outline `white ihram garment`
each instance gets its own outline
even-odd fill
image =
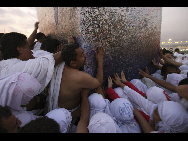
[[[65,62],[63,62],[59,64],[55,67],[54,71],[50,84],[50,90],[48,100],[48,112],[55,109],[59,108],[58,105],[58,99],[60,88],[61,81],[63,69],[64,69]]]
[[[53,74],[55,61],[53,56],[51,55],[46,55],[34,59],[30,59],[26,61],[22,61],[22,60],[16,58],[4,60],[0,61],[0,78],[4,77],[11,74],[18,72],[28,73],[29,74],[38,80],[38,81],[41,85],[41,87],[39,93],[41,93],[50,81],[52,77]]]

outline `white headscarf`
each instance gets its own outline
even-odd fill
[[[128,97],[124,92],[124,91],[121,87],[117,87],[117,88],[112,89],[117,93],[119,97],[123,98],[128,99]]]
[[[169,99],[170,97],[164,92],[166,91],[158,87],[154,86],[154,87],[149,88],[146,93],[147,97],[147,99],[156,104],[160,103],[161,102],[171,100]]]
[[[147,91],[147,89],[151,88],[152,87],[156,86],[155,82],[154,82],[150,79],[145,77],[144,76],[141,80],[143,84],[144,84],[148,87],[147,88],[146,91]],[[160,75],[160,74],[159,73],[159,75]],[[146,93],[146,92],[145,92],[145,93]]]
[[[129,82],[132,83],[139,91],[143,91],[141,92],[146,93],[147,89],[148,89],[146,85],[143,83],[141,83],[143,82],[138,79],[133,79]]]
[[[116,99],[110,103],[110,110],[112,114],[116,119],[115,120],[118,126],[119,126],[123,133],[141,133],[141,130],[137,122],[135,121],[133,113],[133,107],[131,103],[126,99],[122,98],[118,98]]]
[[[93,115],[99,112],[103,112],[111,116],[110,109],[109,110],[109,105],[110,103],[108,99],[104,99],[101,94],[95,93],[91,94],[88,98],[88,99],[90,107],[90,119],[91,119]]]
[[[60,126],[60,129],[61,133],[65,133],[69,132],[70,126],[72,119],[71,113],[66,109],[64,108],[58,108],[60,109],[55,109],[46,114],[46,116],[50,118],[55,120]]]
[[[158,111],[159,115],[162,120],[163,121],[159,121],[156,125],[155,128],[159,127],[159,129],[157,129],[161,132],[168,133],[182,133],[187,131],[188,129],[188,114],[185,108],[180,104],[176,102],[172,101],[163,101],[165,102],[161,102],[158,106]]]
[[[28,103],[32,98],[38,94],[41,86],[37,79],[30,75],[26,73],[20,73],[18,72],[11,75],[9,75],[0,79],[0,105],[4,106],[8,106],[13,110],[20,111],[25,109],[22,107],[20,107],[20,105],[24,105]]]
[[[173,73],[172,74],[168,74],[167,77],[166,82],[168,82],[175,86],[178,86],[179,82],[184,79],[181,74]]]
[[[89,133],[122,133],[121,130],[110,116],[104,113],[100,112],[96,113],[98,114],[93,115],[89,123],[88,127]]]
[[[188,66],[186,65],[182,65],[178,68],[182,71],[185,70],[188,70]]]

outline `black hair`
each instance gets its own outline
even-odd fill
[[[47,39],[46,41],[45,39],[41,46],[41,49],[45,50],[52,53],[55,51],[53,50],[57,50],[57,46],[61,45],[60,44],[59,40],[55,39]]]
[[[170,53],[172,56],[173,54],[171,51],[167,50],[164,48],[163,51],[163,55],[167,54],[165,53]]]
[[[174,51],[177,52],[175,51],[179,51],[179,48],[176,48]]]
[[[1,41],[1,49],[2,55],[4,60],[13,58],[17,58],[19,55],[19,51],[18,53],[17,47],[25,47],[27,37],[23,34],[15,32],[10,32],[12,33],[7,33],[2,36]]]
[[[56,121],[52,119],[47,117],[48,116],[43,116],[45,117],[41,117],[31,121],[22,127],[18,130],[18,133],[61,133],[60,130],[60,126]]]
[[[70,66],[70,62],[72,61],[76,61],[77,55],[76,51],[74,50],[77,49],[80,47],[78,43],[70,43],[68,44],[67,44],[63,47],[61,52],[62,58],[67,66]]]
[[[3,121],[4,120],[9,118],[12,114],[11,110],[6,106],[5,107],[1,106],[0,107],[0,133],[7,133],[8,131],[4,128]]]
[[[178,70],[178,67],[174,65],[169,63],[166,63],[162,66],[161,71],[161,75],[164,76],[167,70],[167,68],[176,68],[174,69]]]
[[[46,37],[44,33],[40,32],[36,34],[36,39],[38,40],[42,39],[43,36]]]
[[[184,78],[186,79],[182,79],[179,83],[178,85],[188,85],[188,78]]]
[[[1,37],[5,34],[4,33],[0,33],[0,39],[1,41]]]

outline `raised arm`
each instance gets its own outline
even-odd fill
[[[168,58],[167,56],[163,55],[163,50],[161,48],[160,53],[160,55],[166,62],[174,65],[178,67],[179,67],[184,64],[177,62],[172,59]]]
[[[34,41],[36,37],[38,26],[39,22],[36,22],[35,24],[35,28],[32,33],[27,39],[28,43],[31,45]]]
[[[176,92],[176,86],[175,86],[168,82],[161,80],[158,79],[150,75],[139,69],[137,70],[139,70],[139,74],[142,75],[142,76],[150,79],[159,85],[165,88],[174,92]]]
[[[89,123],[90,109],[88,99],[88,94],[90,90],[91,89],[83,89],[81,92],[82,99],[81,106],[81,112],[80,121],[78,123],[76,133],[88,133],[88,131],[87,127]]]
[[[153,131],[154,131],[154,129],[147,121],[141,114],[138,110],[137,108],[136,110],[135,106],[133,111],[134,117],[135,115],[144,133],[149,133]]]
[[[105,52],[103,47],[98,47],[98,51],[95,51],[95,53],[96,59],[98,63],[97,69],[96,80],[97,78],[102,86],[103,80],[103,57]]]

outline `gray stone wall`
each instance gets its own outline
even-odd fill
[[[104,85],[107,85],[107,77],[112,75],[117,72],[119,75],[122,69],[126,76],[129,81],[134,78],[142,78],[138,73],[137,68],[144,69],[145,66],[148,66],[151,73],[157,70],[151,63],[151,61],[154,57],[158,59],[158,54],[160,43],[161,26],[162,14],[162,7],[37,7],[38,21],[39,19],[40,25],[39,30],[47,35],[50,34],[55,38],[60,40],[67,39],[68,36],[75,36],[77,40],[87,55],[87,63],[85,66],[84,70],[93,76],[97,75],[96,74],[96,67],[97,65],[95,60],[94,51],[98,46],[105,46],[104,67]]]

